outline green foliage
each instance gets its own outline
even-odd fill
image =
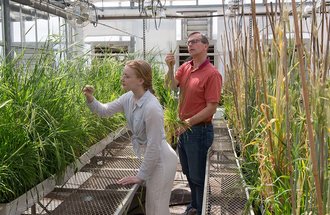
[[[228,44],[228,53],[235,53],[235,57],[230,56],[232,64],[226,67],[226,80],[223,98],[226,117],[230,125],[238,135],[238,141],[242,150],[241,156],[243,161],[242,168],[245,180],[250,191],[250,203],[258,210],[262,210],[263,214],[319,214],[316,205],[323,205],[323,211],[328,212],[330,207],[329,184],[330,164],[329,160],[330,148],[330,98],[329,73],[324,71],[324,64],[328,63],[329,59],[325,54],[319,55],[323,43],[314,43],[318,38],[311,44],[304,44],[311,47],[304,50],[304,59],[298,59],[296,43],[293,39],[288,38],[288,43],[284,43],[285,30],[290,33],[289,24],[284,16],[279,19],[271,21],[276,28],[273,42],[262,41],[263,45],[261,49],[252,41],[248,50],[241,50],[240,44],[244,44],[244,37],[234,39],[240,45]],[[304,73],[306,77],[308,96],[303,94],[302,78],[299,69],[299,62],[304,63]],[[309,125],[307,121],[307,109],[311,114],[311,127],[312,139],[308,132]],[[322,202],[318,202],[318,194],[317,187],[321,187]],[[315,146],[316,155],[312,157],[311,150]],[[321,182],[317,185],[316,178]],[[313,37],[318,35],[313,32]]]
[[[35,56],[24,63],[21,55],[11,61],[4,61],[0,66],[0,171],[0,203],[6,203],[16,198],[45,179],[53,175],[60,175],[70,163],[80,156],[93,144],[124,123],[123,116],[119,114],[111,119],[102,119],[90,113],[86,105],[84,96],[81,91],[85,84],[94,84],[98,87],[97,96],[105,100],[110,101],[122,94],[119,80],[122,67],[120,63],[107,59],[93,63],[90,67],[84,58],[78,58],[71,61],[62,60],[56,62],[58,52],[46,51],[39,56]]]
[[[91,84],[96,88],[95,97],[102,102],[109,102],[119,97],[123,92],[120,81],[124,64],[112,58],[108,57],[101,59],[95,58],[90,62],[84,57],[80,57],[69,60],[61,60],[63,53],[52,51],[52,47],[45,47],[45,51],[41,55],[35,56],[27,61],[23,60],[23,54],[10,61],[3,61],[0,67],[0,193],[0,203],[8,203],[50,176],[58,176],[62,174],[66,167],[78,158],[92,145],[119,127],[124,126],[125,122],[123,114],[118,114],[110,118],[101,118],[91,113],[86,104],[85,98],[81,90],[87,84]],[[155,94],[159,99],[165,110],[166,135],[172,137],[180,120],[177,119],[177,101],[170,90],[165,89],[164,82],[164,73],[157,64],[154,57],[148,54],[148,58],[153,68],[153,82]]]
[[[167,142],[174,148],[177,146],[177,141],[176,130],[179,126],[183,124],[182,122],[178,117],[178,98],[177,100],[176,92],[174,92],[170,89],[166,88],[164,80],[164,72],[161,71],[159,67],[154,65],[153,68],[153,86],[155,93],[164,109],[164,124]]]

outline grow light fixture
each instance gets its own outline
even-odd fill
[[[236,14],[236,10],[231,9],[227,8],[225,12],[225,16],[226,15],[229,17],[235,17],[237,13]]]
[[[302,16],[303,18],[307,18],[311,16],[313,9],[314,8],[310,5],[306,5],[303,10]]]
[[[155,25],[156,29],[158,29],[160,25],[161,21],[161,19],[166,17],[165,10],[165,4],[166,0],[160,1],[162,0],[132,0],[138,3],[138,7],[139,9],[140,15],[151,16],[153,19],[154,17]],[[158,22],[157,20],[158,18]]]
[[[236,16],[237,12],[239,8],[240,0],[229,0],[228,2],[228,6],[225,12],[226,15],[230,17],[232,17]]]
[[[95,26],[97,25],[97,16],[96,7],[92,4],[87,1],[89,0],[79,0],[74,2],[67,7],[66,6],[65,10],[67,14],[67,20],[73,25],[79,27],[83,27],[91,23]]]
[[[147,16],[150,16],[158,18],[162,18],[166,17],[165,10],[165,2],[163,2],[160,0],[135,0],[138,4],[138,6],[140,14],[143,14]]]
[[[240,0],[229,0],[228,3],[228,9],[233,10],[238,10],[239,8],[239,6]]]
[[[313,2],[312,6],[311,4],[307,5],[304,6],[302,13],[302,17],[306,19],[307,18],[311,16],[314,8],[315,8],[315,12],[316,11],[320,8],[322,4],[321,5],[321,0],[317,0],[315,4]]]

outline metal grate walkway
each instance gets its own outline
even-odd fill
[[[135,157],[130,141],[130,134],[126,133],[109,144],[102,152],[91,158],[89,163],[87,164],[63,185],[57,187],[37,204],[36,208],[27,210],[24,214],[41,214],[64,215],[99,215],[122,214],[128,210],[132,200],[139,187],[138,185],[133,185],[123,186],[116,183],[119,179],[128,176],[136,175],[142,160]]]
[[[25,215],[30,214],[37,215],[41,214],[64,215],[104,215],[123,214],[127,213],[134,196],[139,193],[139,185],[127,186],[117,185],[117,181],[124,177],[136,174],[141,164],[141,160],[136,158],[130,143],[130,134],[126,133],[109,144],[98,154],[90,159],[88,163],[84,166],[62,186],[58,186],[45,197],[40,200],[35,206],[24,212]],[[247,196],[240,175],[238,168],[238,163],[233,150],[231,137],[224,120],[215,118],[213,122],[215,130],[215,135],[214,142],[208,153],[207,170],[205,175],[206,179],[204,194],[203,215],[232,215],[245,214],[245,204],[247,200]],[[179,163],[173,187],[170,205],[171,215],[182,214],[190,200],[190,191],[186,178],[182,173],[180,164]]]
[[[245,205],[247,201],[247,197],[239,171],[235,155],[233,150],[232,141],[226,124],[224,120],[215,118],[213,121],[215,133],[213,145],[209,150],[206,171],[204,193],[203,215],[235,215],[246,214]]]

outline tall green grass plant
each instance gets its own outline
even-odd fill
[[[234,41],[226,44],[229,62],[225,68],[227,81],[224,92],[224,102],[229,123],[234,127],[242,145],[243,172],[251,193],[251,202],[260,213],[267,214],[327,214],[330,208],[329,189],[330,182],[329,177],[330,170],[329,155],[330,149],[329,132],[330,117],[329,68],[328,64],[329,58],[329,38],[325,38],[321,32],[325,35],[329,35],[324,15],[314,13],[308,22],[296,14],[302,11],[292,11],[296,18],[290,22],[289,9],[283,2],[277,5],[264,4],[268,12],[266,18],[268,23],[267,30],[260,30],[255,13],[255,3],[252,1],[252,14],[250,18],[252,22],[245,24],[247,28],[243,34],[234,34],[238,25],[233,25],[226,34],[235,37]],[[301,40],[303,21],[309,24],[311,38],[306,45],[306,40]],[[259,39],[260,33],[272,33],[272,42],[267,38]],[[296,37],[290,37],[286,32],[294,32]],[[322,30],[316,26],[323,26]]]
[[[109,119],[100,119],[96,116],[92,115],[86,106],[84,97],[81,92],[82,87],[89,83],[95,84],[98,89],[98,97],[109,102],[121,94],[120,82],[121,72],[123,65],[116,61],[110,59],[96,60],[90,65],[83,57],[72,60],[64,60],[56,61],[58,53],[46,47],[44,52],[31,58],[23,65],[23,54],[10,61],[3,61],[0,67],[0,149],[0,203],[8,203],[50,176],[59,176],[65,169],[69,165],[90,147],[109,133],[125,123],[121,114]]]

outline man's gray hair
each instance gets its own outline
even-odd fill
[[[201,35],[201,41],[204,45],[205,44],[209,45],[209,42],[207,36],[203,34],[200,32],[193,32],[189,34],[188,37],[188,38],[193,35],[197,34]]]

